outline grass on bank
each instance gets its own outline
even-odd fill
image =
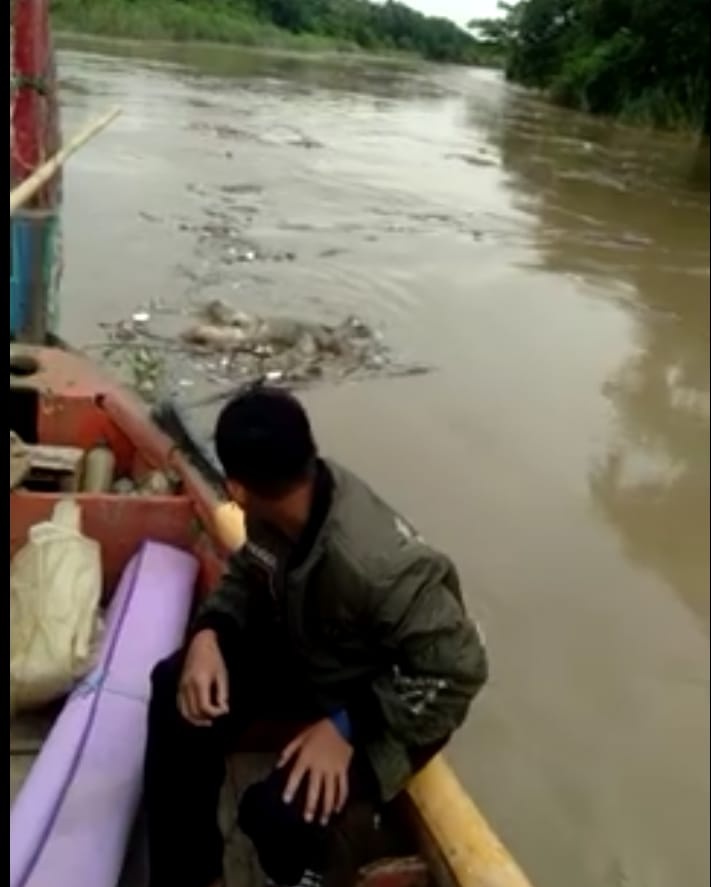
[[[195,0],[190,5],[166,0],[53,0],[51,7],[53,25],[56,30],[107,37],[153,41],[170,41],[181,42],[196,41],[319,51],[324,50],[362,51],[354,42],[312,34],[294,34],[244,14],[224,0]]]

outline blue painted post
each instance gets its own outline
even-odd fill
[[[56,218],[54,212],[43,210],[18,212],[11,220],[10,335],[15,340],[44,345],[50,332],[49,305],[53,263],[54,235],[56,228]]]

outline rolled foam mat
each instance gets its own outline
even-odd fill
[[[183,640],[199,565],[193,556],[164,544],[145,543],[125,570],[109,610],[97,666],[72,694],[57,720],[11,810],[10,835],[10,886],[20,887],[116,887],[140,797],[150,673],[156,662],[173,652]]]

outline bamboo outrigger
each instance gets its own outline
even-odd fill
[[[10,189],[10,216],[30,202],[41,189],[45,185],[54,177],[71,156],[104,129],[120,115],[121,108],[115,107],[85,126],[60,150],[36,169],[27,178],[14,188]]]

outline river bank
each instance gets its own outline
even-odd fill
[[[199,42],[309,51],[359,51],[354,42],[310,34],[296,34],[244,15],[220,2],[193,6],[161,0],[133,3],[124,3],[117,0],[95,0],[90,5],[77,0],[60,0],[53,7],[53,21],[56,32],[70,34],[72,38],[91,37],[118,39],[128,41],[155,41],[176,43]]]
[[[225,0],[189,0],[179,3],[168,0],[93,0],[90,4],[80,0],[54,0],[52,12],[55,29],[92,36],[151,41],[207,42],[246,46],[321,52],[325,51],[354,52],[384,56],[404,54],[433,61],[489,66],[493,61],[490,47],[446,19],[427,17],[405,6],[399,6],[391,14],[390,7],[356,0],[345,3],[294,4],[283,8],[263,0],[242,4]]]

